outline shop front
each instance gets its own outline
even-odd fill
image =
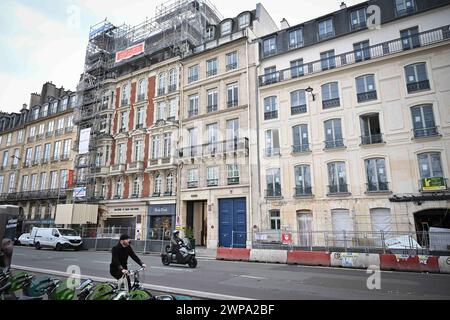
[[[147,239],[152,240],[170,240],[172,230],[175,228],[176,204],[160,204],[156,205],[150,205],[148,211],[148,228]]]
[[[132,239],[139,240],[143,238],[144,229],[143,231],[142,228],[143,222],[147,213],[147,205],[135,205],[125,206],[107,206],[107,213],[106,220],[104,226],[104,232],[111,233],[111,235],[118,237],[122,234],[128,234]]]

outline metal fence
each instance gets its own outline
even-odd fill
[[[351,251],[355,252],[376,253],[411,254],[411,253],[422,254],[444,254],[448,255],[450,251],[450,232],[375,232],[321,231],[303,232],[288,230],[266,230],[262,231],[257,231],[247,234],[247,238],[252,240],[252,249],[297,250],[339,252]],[[237,237],[237,232],[233,237]]]

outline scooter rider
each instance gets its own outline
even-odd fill
[[[179,236],[179,232],[178,230],[174,230],[172,234],[171,241],[171,252],[176,254],[178,260],[179,259],[180,261],[180,250],[179,252],[180,246],[180,242],[182,242],[182,241]]]

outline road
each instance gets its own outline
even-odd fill
[[[147,255],[141,258],[150,268],[140,280],[146,284],[202,292],[213,298],[226,299],[236,299],[241,298],[271,300],[322,300],[337,299],[360,300],[397,300],[401,299],[416,300],[432,299],[445,300],[450,299],[450,275],[389,272],[381,272],[381,290],[368,290],[367,281],[370,275],[364,270],[295,266],[272,264],[261,264],[241,262],[226,262],[200,258],[197,270],[182,266],[163,266],[159,256]],[[111,278],[109,274],[110,253],[85,251],[80,252],[68,251],[59,252],[51,250],[36,250],[32,248],[16,247],[14,250],[13,265],[65,272],[70,265],[80,266],[83,276]]]

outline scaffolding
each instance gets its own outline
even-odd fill
[[[77,105],[74,112],[74,121],[79,127],[78,142],[74,148],[78,148],[80,131],[91,127],[91,134],[88,154],[78,155],[75,163],[76,173],[75,183],[77,187],[85,187],[86,195],[84,202],[96,202],[97,198],[95,194],[95,175],[98,170],[98,140],[106,135],[100,130],[102,118],[98,111],[103,110],[105,98],[105,89],[107,81],[115,78],[128,72],[127,67],[133,62],[140,61],[142,67],[148,66],[157,55],[156,62],[176,56],[183,57],[191,53],[193,49],[204,42],[206,28],[210,25],[216,25],[224,18],[209,0],[171,0],[156,6],[155,16],[136,26],[123,25],[119,26],[114,25],[106,19],[90,28],[89,41],[87,46],[84,70],[77,88]],[[122,61],[116,61],[116,53],[141,43],[145,43],[145,52]]]

